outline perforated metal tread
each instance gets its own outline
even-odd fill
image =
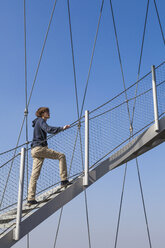
[[[30,205],[25,201],[23,205],[22,212],[22,218],[23,220],[25,216],[26,218],[31,215],[33,211],[35,211],[45,205],[46,203],[59,194],[64,190],[65,190],[65,187],[57,186],[52,189],[48,191],[47,192],[42,194],[38,197],[36,198],[38,202],[38,204]],[[3,229],[9,228],[9,227],[15,223],[15,221],[17,213],[17,209],[15,206],[14,208],[0,215],[0,228]],[[1,238],[1,234],[0,236]]]

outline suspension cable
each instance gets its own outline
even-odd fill
[[[110,0],[110,5],[112,17],[114,30],[115,34],[116,43],[120,66],[122,77],[123,85],[124,87],[125,97],[127,104],[127,110],[129,119],[130,127],[130,131],[132,130],[131,121],[129,106],[127,94],[125,81],[123,68],[122,63],[120,50],[119,45],[118,39],[116,26],[115,21],[114,14],[113,10],[112,1]],[[123,180],[122,193],[121,192],[120,204],[118,216],[117,226],[115,238],[115,245],[114,247],[116,248],[118,237],[120,222],[121,213],[123,200],[124,191],[126,178],[127,170],[127,164],[126,162],[125,169]]]
[[[154,3],[156,12],[158,19],[159,24],[162,36],[162,38],[165,46],[165,37],[163,31],[163,30],[160,19],[158,9],[156,4],[156,0],[154,0]]]
[[[26,38],[26,0],[24,0],[24,51],[25,55],[24,53],[25,65],[25,109],[24,113],[26,120],[26,172],[27,176],[26,174],[27,184],[27,195],[28,193],[28,143],[29,145],[28,136],[28,108],[27,91],[27,55]],[[29,248],[29,232],[27,235],[27,248]]]
[[[126,177],[127,171],[127,162],[126,164],[124,174],[124,176],[122,190],[120,203],[119,212],[117,226],[115,239],[115,243],[114,247],[116,248],[117,247],[117,243],[119,230],[120,220],[122,207],[123,201],[124,192],[125,184]]]
[[[152,248],[151,240],[150,235],[148,222],[147,217],[145,205],[143,192],[141,179],[140,174],[140,172],[138,164],[138,160],[136,157],[136,165],[138,173],[138,177],[140,188],[142,200],[144,213],[147,230],[147,232],[150,248]],[[139,64],[138,71],[137,81],[138,81],[140,74],[141,64],[143,51],[145,35],[146,29],[147,21],[149,6],[149,0],[147,2],[147,7],[146,11],[144,27],[143,34],[141,49]],[[133,123],[135,110],[136,99],[138,87],[138,83],[137,82],[136,88],[134,104],[133,108],[132,119],[132,123],[131,123],[133,127]]]
[[[97,28],[94,44],[93,48],[92,55],[90,63],[86,85],[84,95],[81,109],[80,116],[78,114],[78,119],[81,118],[82,114],[85,101],[87,89],[90,75],[90,73],[92,65],[94,53],[96,45],[97,38],[99,29],[100,23],[102,12],[104,1],[105,0],[103,0],[101,6],[100,14],[98,23]],[[86,214],[87,226],[88,232],[88,236],[89,248],[91,248],[90,230],[89,221],[88,207],[87,198],[87,194],[85,189],[84,191],[85,200]],[[81,133],[79,128],[79,135],[80,141],[81,153],[82,165],[82,169],[84,169],[83,166],[83,155],[82,148]],[[70,13],[69,7],[69,0],[68,1],[68,12]],[[73,50],[73,42],[72,44],[72,52]],[[70,26],[71,28],[71,23]],[[71,40],[72,43],[72,38]],[[69,17],[70,15],[69,13]],[[70,36],[72,37],[72,35]],[[71,32],[71,29],[70,30]]]
[[[122,64],[120,52],[119,45],[118,41],[116,28],[114,16],[113,12],[112,1],[110,0],[110,4],[111,8],[113,22],[115,33],[116,41],[117,45],[118,53],[120,64],[122,75],[124,88],[126,93],[126,89],[125,84],[124,76]],[[125,169],[123,185],[121,197],[120,204],[118,220],[116,233],[115,242],[115,248],[116,248],[117,243],[118,235],[120,220],[121,212],[123,197],[125,181],[127,168],[127,164],[126,162],[126,167]],[[130,139],[133,133],[133,119],[135,108],[135,104],[137,93],[137,83],[136,85],[136,89],[134,105],[132,117],[132,121],[131,122],[130,115],[129,107],[128,103],[127,94],[126,94],[125,94],[126,99],[127,103],[127,107],[130,123]],[[143,48],[145,33],[147,20],[149,4],[149,0],[148,0],[147,7],[145,22],[143,36],[141,51],[140,58],[139,66],[138,71],[138,78],[137,82],[139,79],[141,63]],[[146,221],[147,229],[149,234],[148,222]],[[140,173],[138,174],[139,180],[141,186]],[[150,246],[151,248],[150,236],[148,235]],[[143,200],[143,207],[145,206]],[[147,218],[145,214],[145,219],[147,220]],[[143,195],[142,192],[141,195]],[[142,187],[141,188],[142,190]]]
[[[91,248],[91,244],[90,231],[89,219],[88,208],[87,195],[86,188],[84,191],[85,201],[86,213],[87,227],[88,233],[88,237],[89,247]]]
[[[57,240],[60,226],[61,222],[62,215],[63,211],[63,207],[62,206],[60,213],[58,221],[58,224],[55,236],[54,244],[54,248],[56,247]],[[73,150],[72,154],[71,161],[69,168],[69,174],[68,175],[70,176],[71,169],[72,165],[75,152],[77,142],[78,134],[78,130],[77,128],[77,132],[75,141]]]
[[[147,228],[147,232],[149,241],[150,248],[152,248],[151,240],[150,235],[148,222],[147,218],[147,214],[145,204],[144,198],[142,185],[141,180],[139,168],[138,161],[137,157],[136,159],[136,163],[137,167],[136,165],[137,169],[139,182],[141,195],[142,199],[143,208],[144,212],[145,219]]]
[[[76,100],[77,108],[77,112],[78,120],[80,116],[79,115],[78,95],[77,92],[76,75],[74,55],[73,42],[72,34],[71,21],[70,9],[69,0],[67,0],[68,8],[69,25],[70,31],[70,38],[71,42],[72,56],[73,66],[74,76],[75,86]],[[85,201],[86,217],[87,222],[88,236],[89,248],[91,248],[90,233],[89,219],[88,215],[88,211],[87,194],[85,189],[84,191]],[[84,169],[83,166],[83,156],[82,147],[81,132],[80,128],[81,126],[78,127],[79,132],[80,144],[81,154],[82,166],[82,170]]]
[[[127,94],[125,81],[123,68],[122,63],[120,51],[119,44],[118,40],[116,27],[114,15],[113,11],[112,0],[110,0],[111,13],[112,15],[114,29],[116,41],[118,54],[120,65],[122,77],[124,89],[125,94],[125,98],[127,102],[127,108],[129,119],[130,123],[131,121],[130,112],[129,107]]]
[[[34,79],[30,94],[28,102],[28,106],[29,106],[31,98],[33,91],[36,81],[39,69],[43,54],[45,47],[49,32],[52,21],[54,14],[55,9],[57,1],[58,0],[55,0],[53,8],[50,19],[47,30],[43,45],[41,52],[41,53],[37,67],[37,68]]]
[[[27,56],[26,41],[26,0],[24,0],[24,61],[25,59],[24,63],[25,61],[24,67],[25,65],[25,111],[24,113],[27,118],[28,112],[28,108],[27,104],[28,106],[27,101],[28,103],[27,96]],[[26,141],[28,141],[27,136],[28,136],[27,127],[27,122],[26,125]]]
[[[25,56],[24,54],[25,60],[25,109],[24,113],[26,120],[26,151],[28,151],[28,142],[29,144],[28,137],[28,112],[27,95],[27,54],[26,50],[27,52],[26,45],[26,0],[24,0],[24,48]],[[27,188],[28,186],[28,152],[26,152],[27,162],[26,160],[27,166]]]
[[[79,120],[79,109],[78,96],[77,87],[76,72],[75,66],[74,51],[73,44],[72,31],[71,20],[70,9],[69,0],[67,0],[68,14],[69,22],[70,38],[71,43],[72,59],[73,66],[74,80],[75,92],[76,98],[77,114]]]
[[[63,206],[60,210],[60,216],[59,217],[57,229],[55,239],[53,248],[54,247],[55,248],[56,247],[57,239],[59,231],[61,220],[62,215],[63,211]]]
[[[79,106],[78,101],[77,86],[76,73],[75,64],[74,53],[73,42],[72,33],[71,20],[70,9],[69,0],[67,0],[68,13],[69,21],[70,39],[71,43],[72,57],[73,68],[74,76],[74,80],[75,92],[76,98],[77,112],[78,120],[79,118]],[[82,147],[81,134],[80,127],[81,127],[79,124],[78,128],[75,143],[72,155],[71,166],[70,164],[69,174],[70,174],[72,163],[76,146],[77,142],[78,133],[79,133],[80,143],[81,154],[82,164],[82,170],[83,168],[83,156]],[[84,192],[85,196],[85,200],[86,214],[87,223],[88,235],[89,248],[91,248],[90,233],[89,220],[88,213],[88,209],[87,198],[86,189]],[[62,206],[59,218],[58,225],[56,232],[54,244],[54,248],[55,248],[57,241],[58,234],[60,226],[63,211],[63,207]]]
[[[152,248],[151,240],[150,235],[149,227],[147,217],[145,205],[143,192],[141,179],[140,174],[140,172],[138,164],[138,160],[136,157],[136,165],[138,173],[138,177],[140,188],[142,200],[144,213],[147,230],[147,232],[150,248]],[[145,36],[147,21],[149,6],[149,0],[147,2],[147,6],[145,19],[143,35],[141,49],[139,64],[138,71],[138,78],[139,80],[141,65],[143,50]],[[136,99],[138,87],[138,83],[136,86],[136,88],[135,97],[133,109],[132,119],[132,123],[131,123],[133,127],[133,122],[135,110]]]
[[[100,11],[99,20],[98,22],[97,29],[95,37],[94,44],[92,52],[92,56],[91,57],[89,69],[88,73],[87,80],[85,88],[85,90],[82,103],[80,114],[80,118],[82,115],[82,114],[84,106],[86,95],[89,81],[91,69],[94,55],[96,44],[97,39],[98,35],[99,28],[101,19],[102,13],[104,2],[104,0],[102,0],[101,8]]]
[[[147,6],[145,18],[144,28],[143,32],[143,36],[142,40],[141,49],[139,63],[138,69],[137,80],[138,81],[140,74],[141,64],[143,51],[144,43],[145,36],[146,30],[147,20],[148,16],[149,4],[150,0],[147,1]],[[138,84],[137,82],[135,93],[135,98],[133,108],[133,110],[131,124],[133,127],[134,114],[135,112],[136,98],[138,88]]]
[[[89,219],[88,208],[87,195],[86,188],[84,191],[84,195],[85,199],[84,197],[85,202],[86,216],[87,227],[88,235],[88,240],[89,248],[91,248],[91,244],[90,231]],[[84,169],[83,154],[82,150],[82,146],[81,133],[80,129],[79,128],[80,145],[81,151],[82,168],[83,171]]]

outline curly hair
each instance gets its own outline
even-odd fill
[[[48,107],[41,107],[36,111],[35,115],[38,117],[42,117],[42,114],[46,112],[50,113],[48,112],[50,112]]]

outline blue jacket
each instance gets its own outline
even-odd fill
[[[48,125],[44,119],[40,117],[39,117],[32,121],[32,127],[34,127],[33,135],[33,139],[32,142],[31,147],[42,146],[44,146],[43,147],[48,145],[47,142],[47,133],[56,134],[61,131],[63,131],[63,127],[54,127],[48,126]]]

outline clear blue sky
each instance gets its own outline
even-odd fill
[[[32,97],[29,108],[29,139],[32,138],[31,122],[35,117],[35,110],[41,106],[49,106],[51,111],[51,118],[48,124],[57,126],[72,123],[77,117],[71,52],[67,8],[67,1],[61,0],[57,4],[53,20]],[[1,86],[0,95],[1,115],[0,144],[0,152],[15,146],[23,116],[25,105],[24,66],[24,35],[23,12],[23,1],[6,1],[0,1],[0,30],[1,34],[0,45],[0,78]],[[116,46],[112,20],[110,9],[109,0],[105,0],[91,74],[84,108],[90,110],[108,100],[123,90],[122,80]],[[124,167],[122,166],[104,177],[87,191],[89,207],[89,219],[91,227],[91,239],[92,247],[113,247],[117,220]],[[142,0],[136,1],[120,1],[113,1],[114,12],[126,84],[127,87],[136,81],[147,1]],[[163,154],[165,145],[163,144],[139,158],[139,162],[141,171],[153,247],[163,248],[165,241],[164,233],[165,227],[165,216],[164,212],[165,202],[165,183],[164,176],[165,172]],[[99,16],[101,0],[70,0],[71,17],[76,68],[79,103],[81,105]],[[132,247],[137,248],[149,247],[148,243],[136,169],[134,160],[129,164],[122,212],[118,248]],[[54,1],[50,0],[27,1],[27,52],[28,84],[28,96],[31,88]],[[61,248],[65,246],[76,248],[88,247],[85,214],[84,195],[82,194],[65,207],[60,230],[57,247]],[[141,76],[148,72],[153,64],[158,65],[164,60],[165,50],[153,2],[150,1],[148,20],[141,69]],[[51,217],[30,234],[30,248],[38,247],[42,248],[53,247],[53,241],[59,212]],[[164,32],[165,32],[165,17],[164,13],[165,5],[164,0],[158,0],[157,4]],[[13,247],[17,248],[26,248],[26,237]],[[25,129],[21,139],[21,143],[25,141]]]

